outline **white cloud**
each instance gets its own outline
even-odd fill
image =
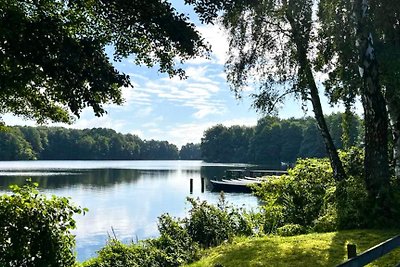
[[[206,41],[211,44],[212,54],[212,62],[221,65],[225,64],[227,57],[228,48],[229,46],[227,34],[225,32],[221,27],[217,25],[209,25],[201,26],[197,27],[197,28]]]
[[[215,69],[210,69],[206,66],[192,66],[187,69],[189,78],[184,80],[175,77],[171,79],[166,77],[158,79],[141,79],[142,81],[137,87],[124,90],[124,95],[126,99],[126,105],[132,106],[135,105],[153,105],[159,103],[169,104],[193,108],[192,117],[197,118],[203,118],[210,115],[221,114],[226,112],[227,108],[224,101],[221,101],[218,95],[221,87],[220,82],[220,78],[215,78]],[[214,79],[210,78],[210,72],[214,74]]]

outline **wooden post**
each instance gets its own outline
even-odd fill
[[[193,194],[193,180],[194,179],[190,178],[190,194]]]
[[[356,247],[356,245],[354,244],[347,244],[347,249],[348,259],[353,258],[357,256]]]
[[[205,178],[203,177],[201,177],[201,193],[204,193],[205,183]]]

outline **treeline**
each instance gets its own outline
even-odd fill
[[[39,127],[15,126],[6,128],[0,132],[0,160],[28,160],[32,159],[51,160],[69,160],[76,159],[83,160],[87,159],[100,160],[163,160],[190,159],[200,159],[194,150],[197,145],[189,144],[181,148],[182,156],[181,158],[177,146],[166,141],[144,140],[135,135],[118,133],[111,129],[97,128],[80,130],[57,127]]]
[[[57,127],[37,127],[19,126],[7,127],[0,131],[0,160],[28,160],[32,159],[51,160],[70,160],[74,159],[87,160],[174,160],[178,159],[191,160],[203,159],[208,162],[229,162],[254,163],[272,166],[279,166],[281,162],[292,163],[299,157],[303,158],[312,157],[326,157],[326,152],[323,141],[314,119],[310,117],[299,119],[282,119],[268,116],[259,120],[256,126],[252,127],[238,126],[227,127],[222,125],[217,125],[205,131],[200,145],[191,143],[185,145],[179,150],[177,146],[166,141],[144,140],[135,135],[118,133],[113,129],[97,128],[80,130]],[[347,146],[360,145],[362,126],[360,119],[356,116],[352,116],[347,120],[343,120],[345,114],[335,113],[326,117],[327,123],[337,149]]]
[[[292,163],[299,157],[303,158],[314,157],[320,158],[326,156],[326,150],[320,133],[317,128],[315,119],[309,117],[301,119],[289,118],[291,119],[281,119],[269,116],[259,120],[255,127],[236,126],[226,127],[222,125],[217,125],[205,131],[201,144],[202,158],[208,162],[244,162],[262,164],[272,166],[279,166],[281,162]],[[335,144],[338,149],[349,146],[357,145],[361,143],[361,138],[362,124],[358,116],[348,115],[348,119],[344,120],[345,114],[339,113],[335,113],[325,117],[331,134]]]

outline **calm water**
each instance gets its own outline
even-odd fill
[[[157,217],[164,213],[177,217],[184,217],[189,208],[185,197],[191,196],[214,203],[218,201],[219,194],[209,190],[209,179],[223,176],[225,169],[245,167],[245,165],[231,164],[209,164],[198,161],[17,161],[15,162],[0,162],[0,191],[3,192],[7,189],[9,184],[23,184],[27,177],[32,177],[33,181],[38,181],[43,192],[60,196],[68,196],[72,198],[72,202],[80,206],[89,208],[89,212],[84,216],[74,216],[77,222],[76,239],[78,260],[82,261],[96,255],[95,252],[105,245],[108,235],[112,233],[112,228],[117,237],[125,242],[158,236]],[[249,209],[255,209],[258,205],[257,199],[250,194],[236,193],[226,193],[227,200],[237,206],[244,206]],[[189,187],[189,178],[194,178],[194,192],[190,196]],[[201,177],[206,177],[206,191],[201,193]]]

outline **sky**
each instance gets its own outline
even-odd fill
[[[144,139],[165,140],[178,146],[178,148],[187,143],[199,143],[205,130],[217,124],[228,126],[237,125],[254,126],[262,115],[257,113],[251,106],[252,102],[246,91],[241,100],[237,100],[234,94],[229,88],[224,71],[224,64],[227,57],[228,43],[225,33],[217,25],[201,25],[190,7],[182,5],[182,0],[170,0],[178,11],[187,14],[198,27],[199,31],[212,48],[211,59],[198,58],[187,61],[184,66],[188,78],[182,81],[177,77],[171,79],[165,74],[158,73],[156,68],[151,68],[136,66],[133,62],[133,58],[128,58],[120,62],[114,62],[115,67],[120,71],[130,75],[133,87],[123,89],[124,104],[120,106],[114,105],[106,105],[107,114],[102,117],[95,117],[91,109],[85,109],[73,125],[57,124],[49,124],[53,125],[82,129],[95,127],[112,128],[118,132],[135,134]],[[301,108],[301,103],[289,98],[279,110],[279,116],[283,118],[306,116]],[[7,125],[36,125],[34,121],[28,121],[6,113],[2,118]],[[339,109],[331,109],[323,96],[322,100],[325,113],[328,114]]]

